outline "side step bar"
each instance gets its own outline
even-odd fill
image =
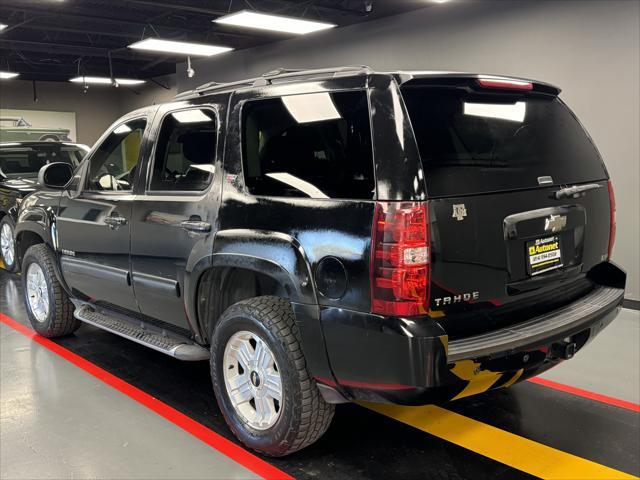
[[[181,360],[188,361],[201,361],[209,359],[210,355],[208,350],[187,338],[153,325],[118,314],[104,310],[98,310],[88,304],[80,304],[74,311],[74,317],[83,322],[105,330]]]

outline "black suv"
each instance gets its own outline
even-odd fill
[[[89,150],[85,145],[65,142],[61,143],[49,141],[0,142],[0,258],[6,270],[13,271],[19,268],[15,253],[14,231],[19,205],[23,198],[30,193],[36,190],[36,181],[40,168],[48,163],[61,162],[67,163],[76,168]]]
[[[415,72],[378,73],[364,67],[272,72],[259,78],[230,84],[208,84],[177,96],[172,103],[140,109],[121,118],[104,134],[75,173],[66,165],[50,164],[40,172],[40,182],[51,189],[30,195],[21,206],[16,235],[27,307],[33,328],[46,337],[71,334],[84,321],[183,360],[209,360],[215,397],[232,431],[246,446],[270,455],[285,455],[313,443],[328,429],[336,403],[361,400],[413,404],[446,401],[510,385],[541,372],[574,355],[616,316],[623,298],[626,274],[609,261],[615,230],[613,193],[601,157],[587,134],[551,85],[526,80],[471,74]]]

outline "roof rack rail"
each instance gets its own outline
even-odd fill
[[[227,89],[232,87],[249,86],[257,86],[270,85],[274,79],[292,78],[316,75],[331,74],[335,77],[349,74],[360,73],[373,73],[371,67],[363,65],[356,65],[354,66],[345,66],[329,68],[311,69],[294,69],[278,68],[265,73],[258,78],[246,79],[226,83],[210,82],[201,85],[193,89],[181,93],[175,96],[174,99],[182,99],[196,94],[201,95],[214,91]]]
[[[198,91],[213,87],[215,87],[223,84],[220,82],[219,82],[212,81],[208,82],[196,87],[194,91]]]
[[[363,65],[357,65],[353,66],[345,66],[314,69],[293,69],[279,68],[265,73],[259,78],[254,81],[254,86],[267,85],[271,84],[273,79],[290,78],[313,75],[324,74],[332,74],[335,76],[346,73],[353,73],[357,72],[370,73],[374,72],[369,66]]]
[[[305,71],[302,69],[290,69],[281,67],[267,72],[261,75],[263,77],[271,77],[281,75],[287,73],[291,73]]]

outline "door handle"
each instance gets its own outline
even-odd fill
[[[180,223],[180,227],[188,231],[195,232],[205,233],[211,231],[211,224],[207,222],[199,220],[187,220]]]
[[[111,229],[116,229],[123,225],[127,224],[127,220],[126,218],[115,215],[110,215],[112,216],[109,216],[104,219],[104,223],[108,225]]]

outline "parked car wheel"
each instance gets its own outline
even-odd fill
[[[211,339],[211,372],[214,390],[219,405],[227,423],[235,435],[247,446],[262,453],[273,456],[283,456],[301,449],[313,443],[322,436],[329,426],[334,413],[334,406],[325,402],[320,393],[314,380],[310,377],[302,351],[300,336],[290,304],[285,300],[277,297],[263,296],[236,303],[227,309],[220,318]]]
[[[51,338],[68,335],[74,332],[82,324],[73,315],[74,307],[58,280],[55,272],[53,252],[44,244],[37,244],[27,250],[22,263],[22,274],[23,290],[29,319],[34,330],[43,336]]]
[[[0,252],[4,266],[7,271],[12,272],[16,270],[17,262],[15,249],[14,228],[13,222],[9,216],[4,216],[0,222]]]
[[[40,141],[53,142],[55,142],[60,141],[60,137],[59,137],[55,135],[45,135],[40,138]]]

